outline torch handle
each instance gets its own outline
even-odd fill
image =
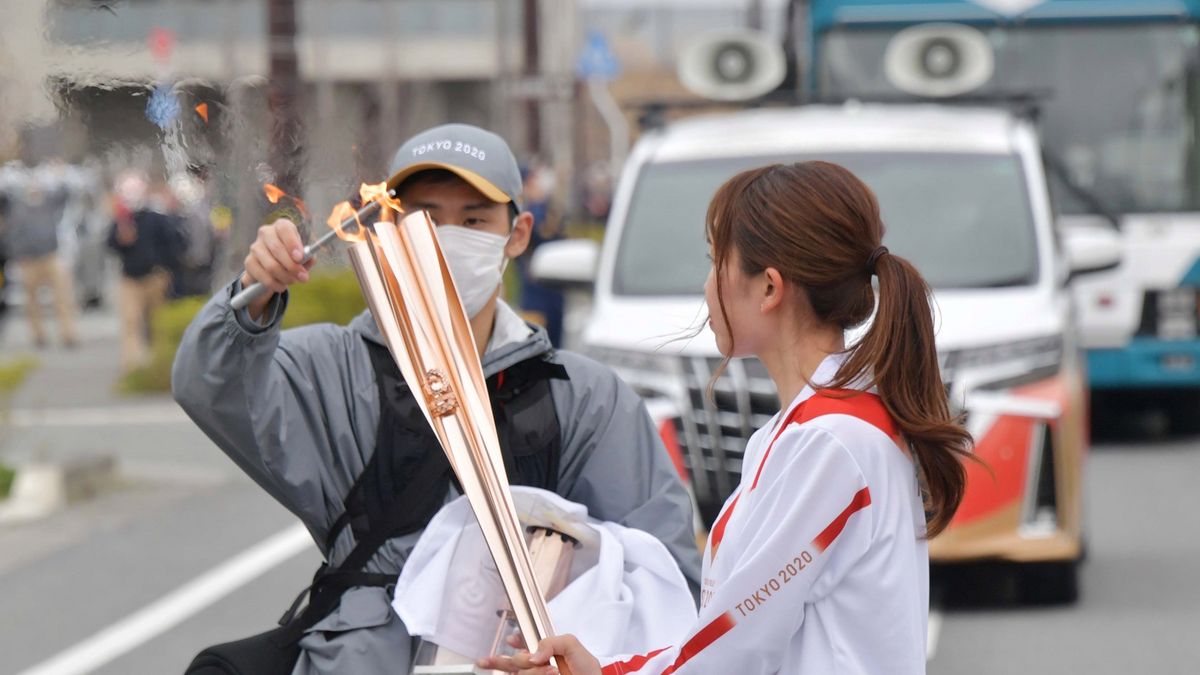
[[[370,202],[357,211],[355,215],[342,221],[337,228],[332,229],[317,240],[303,249],[302,265],[308,263],[316,252],[325,247],[338,238],[338,234],[353,226],[359,228],[364,220],[376,216],[382,206],[377,199]],[[244,309],[252,302],[269,292],[268,288],[259,281],[242,290],[231,299],[231,306],[236,312]]]

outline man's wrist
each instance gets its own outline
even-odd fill
[[[285,290],[284,294],[267,293],[253,301],[242,310],[231,310],[238,324],[246,331],[253,334],[265,332],[280,322],[286,304],[287,294]],[[234,297],[246,287],[245,281],[248,276],[244,274],[234,280],[231,286],[229,297]],[[256,282],[250,279],[251,285]]]

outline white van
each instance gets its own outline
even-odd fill
[[[780,407],[771,383],[756,360],[736,360],[716,383],[712,401],[703,393],[720,358],[711,331],[693,329],[704,324],[702,286],[709,267],[703,226],[708,200],[720,184],[740,170],[772,163],[821,159],[847,166],[874,190],[882,207],[888,249],[913,261],[934,289],[942,372],[954,405],[968,413],[968,426],[989,469],[968,464],[968,493],[951,527],[931,543],[931,558],[945,562],[995,559],[1042,563],[1040,597],[1070,601],[1076,595],[1076,563],[1081,555],[1082,466],[1087,447],[1086,384],[1068,283],[1073,276],[1114,267],[1120,259],[1117,235],[1102,227],[1056,231],[1036,131],[1028,121],[999,109],[849,104],[759,110],[687,119],[644,135],[633,151],[620,180],[602,249],[581,240],[544,245],[534,256],[534,273],[547,283],[594,285],[593,305],[582,333],[583,350],[616,368],[663,420],[661,432],[691,482],[704,522],[709,525],[737,483],[745,441]]]

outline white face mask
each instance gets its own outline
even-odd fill
[[[504,256],[504,250],[509,238],[456,225],[438,225],[436,231],[442,251],[449,267],[468,317],[473,317],[482,310],[499,286],[507,260]]]

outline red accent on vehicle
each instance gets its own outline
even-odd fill
[[[736,623],[730,613],[726,612],[711,622],[692,637],[682,648],[674,663],[662,672],[662,675],[670,675],[734,627]],[[652,658],[666,650],[661,649],[646,655],[634,657],[626,661],[611,664],[602,668],[602,675],[627,675],[635,672],[641,668]]]
[[[661,421],[659,425],[658,431],[665,447],[677,471],[685,485],[691,484],[690,478],[684,463],[681,446],[679,442],[673,419],[668,418]]]
[[[824,552],[840,534],[843,530],[850,516],[871,504],[871,496],[868,488],[864,487],[854,495],[850,503],[843,512],[828,525],[813,541],[813,547],[820,552]]]
[[[965,493],[953,520],[954,524],[965,524],[989,515],[1020,500],[1023,493],[1028,463],[1028,456],[1035,420],[1013,416],[1000,416],[983,437],[976,439],[974,454],[986,464],[969,461],[963,462],[967,480]]]
[[[1023,496],[1027,477],[1029,454],[1035,424],[1039,420],[1013,416],[1001,416],[983,436],[976,439],[975,455],[986,463],[986,467],[970,461],[964,462],[967,478],[965,494],[953,521],[954,525],[966,524],[990,515],[1019,501]],[[1061,375],[1012,389],[1012,394],[1054,402],[1060,406],[1065,418],[1072,403],[1068,392],[1066,378]],[[1056,420],[1046,420],[1053,430]]]

